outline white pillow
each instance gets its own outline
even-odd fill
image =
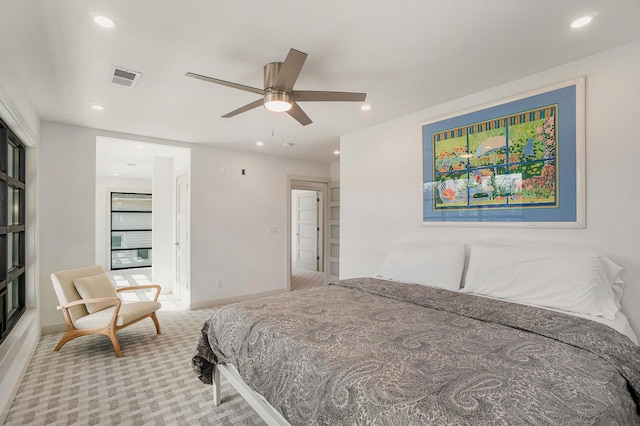
[[[82,299],[88,299],[108,297],[117,297],[115,288],[108,276],[103,274],[93,276],[80,278],[74,280],[74,285]],[[114,306],[116,302],[102,302],[98,303],[89,303],[85,305],[89,314]]]
[[[620,279],[618,279],[613,283],[612,288],[613,292],[615,296],[616,305],[618,309],[622,310],[622,306],[621,301],[624,294],[624,290],[626,286],[626,283]]]
[[[399,245],[393,248],[388,254],[381,267],[375,275],[377,277],[402,282],[433,286],[453,290],[459,290],[465,262],[465,245],[437,244],[422,242],[413,242]]]
[[[619,308],[613,289],[611,261],[603,256],[588,253],[568,252],[549,249],[505,246],[477,243],[471,245],[469,266],[467,271],[464,292],[482,294],[509,300],[567,311],[599,316],[613,321]]]
[[[615,296],[616,304],[620,310],[622,309],[621,302],[626,284],[620,277],[623,268],[615,263],[611,260],[601,255],[601,259],[606,268],[608,279],[611,284],[612,290]]]

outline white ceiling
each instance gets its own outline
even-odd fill
[[[338,158],[332,152],[339,147],[339,136],[510,81],[640,38],[640,0],[394,0],[353,0],[338,2],[323,0],[0,0],[0,59],[7,60],[21,80],[43,120],[159,138],[332,162]],[[264,64],[283,60],[291,47],[309,55],[294,89],[367,92],[372,111],[362,112],[358,103],[305,103],[301,105],[314,122],[304,128],[291,118],[259,108],[226,120],[220,116],[258,98],[253,94],[184,77],[188,71],[261,88]],[[112,64],[143,73],[136,88],[118,87],[109,82]],[[568,24],[583,13],[599,12],[591,26],[572,31]],[[94,12],[106,13],[118,23],[112,31],[96,26],[91,19]],[[89,109],[91,103],[103,104],[106,110],[99,112]],[[264,147],[256,147],[256,140],[264,141]],[[283,148],[282,140],[295,146]]]

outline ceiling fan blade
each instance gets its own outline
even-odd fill
[[[292,90],[307,57],[307,54],[291,48],[279,71],[273,89],[284,92],[289,92]]]
[[[229,118],[258,107],[263,105],[263,99],[259,99],[257,100],[237,109],[226,114],[221,117],[223,118]]]
[[[293,91],[292,96],[296,102],[315,101],[346,101],[361,102],[366,99],[366,93],[342,92],[320,91]]]
[[[293,102],[292,104],[292,108],[286,112],[296,120],[302,125],[305,126],[312,123],[312,121],[302,109],[297,104],[297,103]]]
[[[187,72],[185,75],[188,77],[194,78],[213,83],[245,91],[261,95],[266,94],[265,90],[235,83],[222,80],[198,74]]]

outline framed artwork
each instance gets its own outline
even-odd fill
[[[423,162],[423,225],[470,226],[552,227],[585,228],[585,133],[584,76],[570,81],[557,84],[482,106],[422,122]]]

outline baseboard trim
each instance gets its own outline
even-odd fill
[[[42,326],[41,331],[42,335],[54,334],[56,333],[65,332],[66,330],[66,323],[59,323],[61,324],[57,324],[46,326]]]
[[[287,289],[281,289],[264,292],[254,293],[246,295],[230,297],[194,303],[191,303],[189,307],[191,311],[194,310],[208,308],[235,303],[241,302],[245,301],[278,294],[285,293]]]

